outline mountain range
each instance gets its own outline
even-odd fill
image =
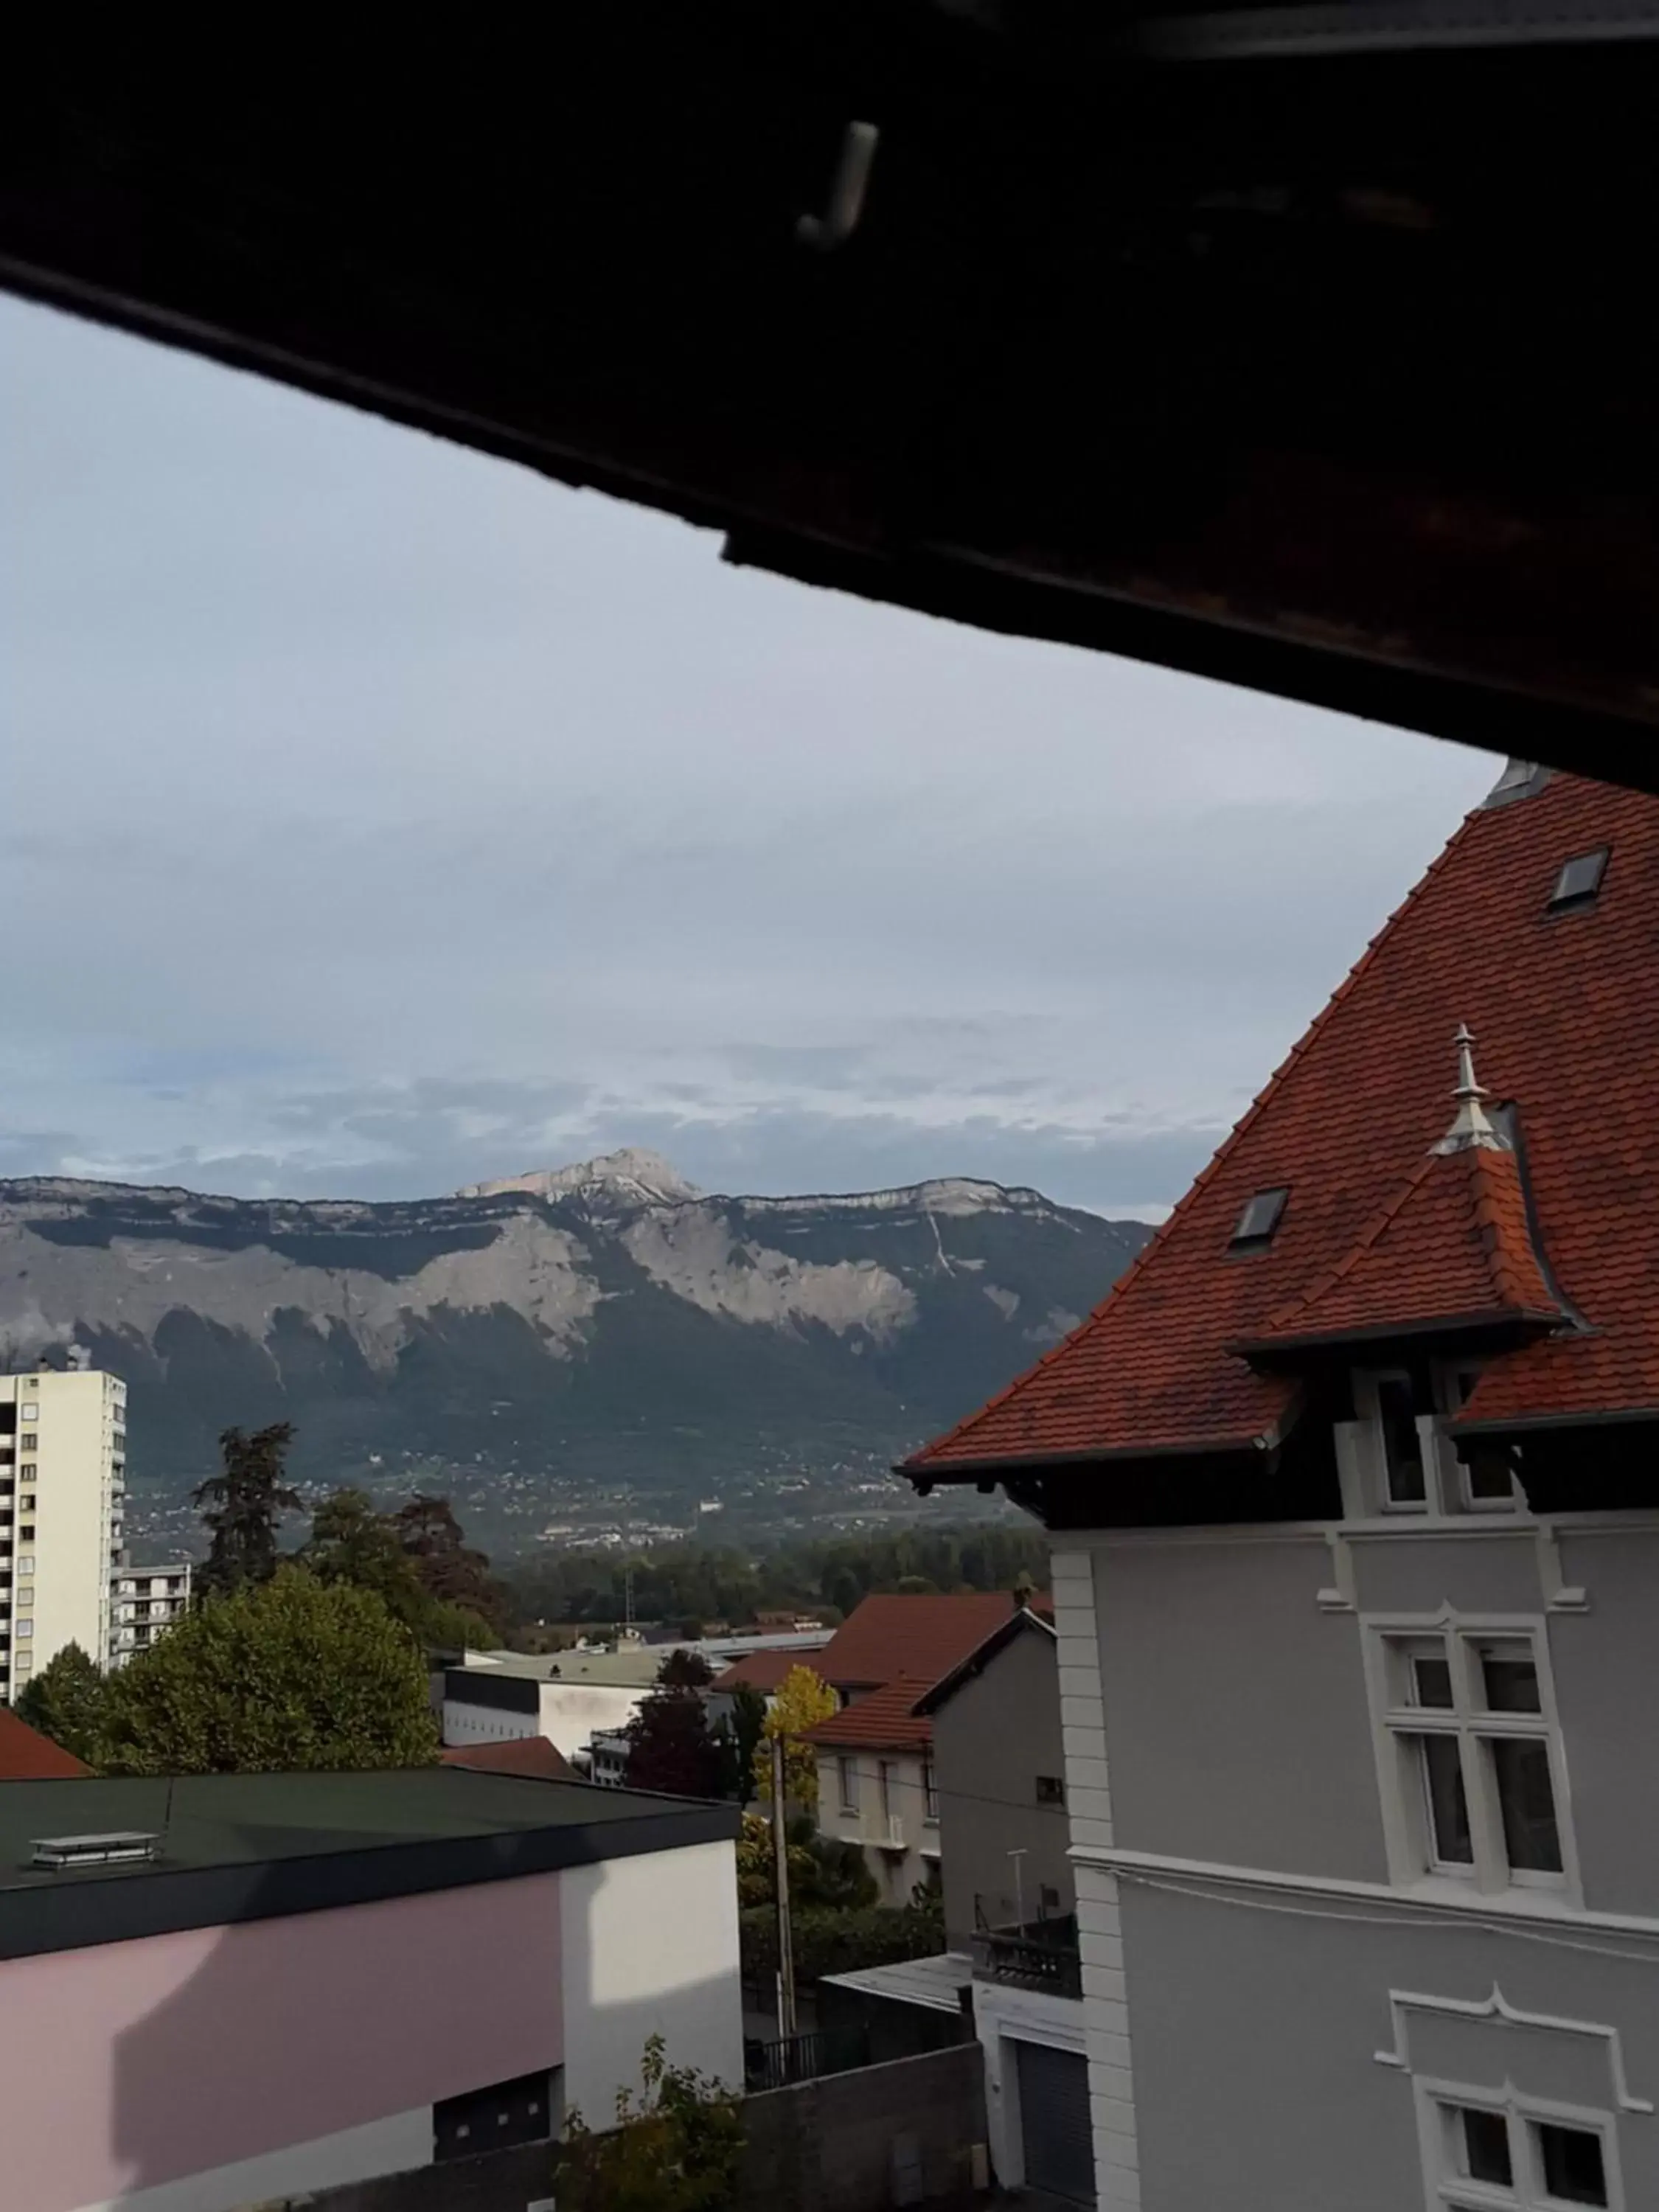
[[[628,1150],[575,1165],[481,1183],[449,1196],[391,1203],[258,1200],[52,1177],[0,1182],[0,1358],[9,1366],[87,1362],[119,1372],[130,1383],[130,1477],[137,1491],[175,1502],[213,1466],[221,1428],[293,1420],[297,1474],[322,1482],[408,1467],[543,1485],[572,1480],[684,1492],[744,1468],[820,1467],[893,1457],[1008,1381],[1096,1304],[1147,1237],[1146,1227],[1059,1206],[1034,1190],[953,1178],[851,1195],[727,1196],[701,1193],[655,1154]]]

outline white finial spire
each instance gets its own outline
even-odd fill
[[[1460,1024],[1454,1039],[1458,1052],[1458,1081],[1453,1093],[1459,1108],[1447,1134],[1432,1149],[1436,1153],[1448,1154],[1468,1149],[1509,1150],[1506,1139],[1494,1128],[1481,1103],[1487,1092],[1476,1079],[1473,1060],[1474,1037],[1466,1023]]]

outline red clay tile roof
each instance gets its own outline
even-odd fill
[[[7,1707],[0,1706],[0,1781],[29,1779],[87,1778],[93,1771],[44,1735],[27,1724]]]
[[[931,1722],[913,1710],[932,1685],[929,1680],[917,1677],[903,1677],[871,1692],[805,1732],[804,1739],[825,1750],[852,1748],[879,1750],[924,1749],[932,1743]]]
[[[1012,1610],[1014,1601],[1008,1592],[954,1595],[871,1595],[862,1601],[821,1651],[809,1655],[809,1663],[822,1678],[844,1692],[871,1690],[902,1679],[913,1679],[926,1689],[967,1656]]]
[[[795,1667],[803,1667],[817,1673],[823,1653],[822,1648],[758,1651],[737,1659],[714,1677],[709,1686],[710,1692],[729,1692],[744,1686],[769,1694],[777,1690],[788,1673]]]
[[[1292,1378],[1255,1370],[1234,1347],[1268,1338],[1441,1320],[1474,1294],[1483,1312],[1554,1304],[1539,1261],[1588,1327],[1564,1328],[1492,1360],[1460,1418],[1469,1425],[1653,1413],[1659,1406],[1659,1027],[1653,1006],[1659,951],[1659,799],[1559,775],[1513,802],[1475,810],[1368,950],[1162,1229],[1091,1317],[1024,1376],[906,1464],[938,1474],[998,1462],[1239,1449],[1274,1438],[1296,1407]],[[1493,1102],[1515,1102],[1542,1252],[1534,1251],[1513,1164],[1498,1153],[1425,1160],[1451,1122],[1452,1033],[1465,1020],[1476,1035],[1476,1070]],[[1562,863],[1605,844],[1612,853],[1597,899],[1584,909],[1551,915],[1547,902]],[[1235,1223],[1252,1194],[1284,1185],[1290,1195],[1272,1241],[1248,1253],[1229,1250]]]
[[[1519,1165],[1516,1153],[1474,1150],[1448,1155],[1425,1154],[1334,1265],[1268,1317],[1261,1341],[1270,1346],[1325,1340],[1392,1328],[1407,1332],[1455,1321],[1473,1322],[1527,1315],[1558,1322],[1564,1318],[1542,1273],[1528,1231]]]
[[[441,1764],[474,1771],[551,1780],[578,1780],[581,1778],[548,1739],[538,1735],[445,1748],[440,1753]]]

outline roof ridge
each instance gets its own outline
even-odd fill
[[[1036,1374],[1090,1334],[1127,1294],[1168,1243],[1174,1230],[1227,1161],[1349,995],[1395,927],[1419,901],[1473,831],[1485,805],[1470,809],[1402,900],[1390,912],[1260,1091],[1146,1243],[1100,1302],[1079,1324],[1024,1371],[949,1431],[930,1441],[900,1464],[899,1472],[925,1467],[964,1437]]]

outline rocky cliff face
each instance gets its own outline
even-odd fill
[[[300,1472],[326,1479],[374,1454],[529,1470],[544,1464],[646,1482],[728,1466],[762,1443],[812,1459],[847,1449],[895,1453],[1009,1379],[1096,1302],[1144,1240],[1144,1229],[1055,1206],[1036,1192],[957,1180],[854,1195],[745,1199],[700,1194],[655,1155],[630,1152],[426,1200],[392,1204],[250,1201],[164,1189],[41,1178],[0,1184],[0,1358],[11,1366],[83,1352],[127,1376],[132,1390],[132,1468],[137,1479],[179,1492],[210,1466],[218,1429],[288,1417],[299,1425]]]

